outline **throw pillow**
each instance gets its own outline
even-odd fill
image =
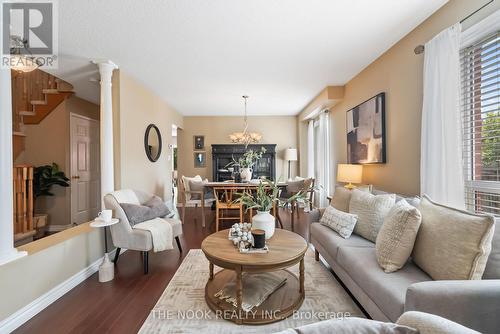
[[[335,188],[335,192],[330,203],[330,205],[339,210],[345,212],[349,212],[349,205],[351,197],[352,190],[340,186]],[[371,185],[361,185],[355,189],[361,191],[370,193]]]
[[[341,236],[346,239],[350,237],[352,233],[358,218],[356,215],[351,214],[340,211],[331,206],[328,206],[320,219],[320,223],[330,228],[335,231]]]
[[[388,273],[396,271],[402,268],[410,257],[421,222],[421,215],[419,211],[408,203],[405,199],[401,200],[392,207],[386,217],[376,239],[376,253],[377,261],[384,271]]]
[[[346,188],[342,187],[336,187],[335,190],[334,194],[330,203],[331,206],[338,210],[345,212],[349,212],[349,205],[352,191]]]
[[[354,232],[364,238],[374,242],[386,216],[395,203],[395,194],[374,195],[360,190],[354,189],[351,195],[351,199],[349,205],[349,212],[358,216],[358,221],[355,227]]]
[[[155,196],[149,200],[141,205],[126,203],[120,203],[120,205],[124,211],[128,219],[131,226],[149,220],[160,217],[163,217],[168,215],[170,211],[163,201]]]
[[[448,207],[434,202],[424,195],[420,203],[419,209],[422,215],[422,222],[416,240],[413,252],[413,261],[430,276],[435,280],[458,280],[481,279],[490,253],[495,221],[493,216],[484,214],[477,214]]]
[[[157,217],[164,217],[169,215],[170,214],[170,210],[169,209],[160,197],[156,196],[153,196],[153,197],[142,205],[149,207],[153,212],[156,218]]]

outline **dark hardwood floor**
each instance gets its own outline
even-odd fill
[[[202,241],[206,236],[215,231],[213,222],[214,216],[214,211],[207,212],[207,226],[202,229],[200,211],[193,208],[187,208],[181,241],[183,251],[181,255],[176,247],[171,251],[156,253],[151,252],[149,260],[149,274],[143,275],[142,258],[140,252],[128,251],[121,255],[115,270],[115,280],[105,283],[98,283],[97,272],[15,331],[15,333],[117,333],[124,334],[137,332],[175,273],[189,249],[199,249]],[[294,230],[308,240],[310,219],[306,213],[300,212],[295,219]],[[285,228],[291,230],[290,212],[281,208],[280,213]],[[231,222],[225,222],[225,228],[230,227]]]

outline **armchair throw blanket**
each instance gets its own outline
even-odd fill
[[[171,224],[165,220],[161,218],[155,218],[153,219],[136,224],[132,227],[135,229],[139,229],[148,231],[151,233],[153,246],[153,251],[156,252],[173,249],[173,233]]]

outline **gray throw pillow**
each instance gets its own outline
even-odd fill
[[[159,197],[155,196],[149,200],[141,205],[126,203],[120,203],[120,205],[124,211],[128,219],[131,226],[149,220],[159,217],[163,217],[167,216],[170,212],[168,208],[162,200]]]

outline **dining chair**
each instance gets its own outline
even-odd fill
[[[190,181],[203,182],[202,178],[198,175],[194,177],[187,177],[183,175],[182,177],[178,179],[178,183],[179,197],[183,208],[182,213],[182,221],[185,221],[185,217],[186,207],[190,207],[201,208],[202,227],[205,227],[205,208],[210,208],[215,199],[211,197],[207,199],[207,195],[204,189],[200,190],[194,190],[190,189]]]
[[[216,232],[220,231],[219,230],[219,224],[226,220],[232,220],[239,219],[238,223],[239,222],[243,222],[243,218],[244,212],[243,204],[235,201],[238,197],[238,193],[242,193],[246,191],[245,187],[233,186],[235,187],[214,187],[213,189],[216,207],[216,217],[215,221],[216,225]],[[228,210],[239,211],[239,217],[231,216],[225,216],[224,213],[227,213]]]
[[[313,207],[313,203],[315,190],[315,178],[300,178],[293,181],[288,181],[287,185],[280,194],[280,199],[288,199],[293,196],[300,192],[307,193],[308,201],[309,210],[312,211]],[[292,232],[294,229],[294,213],[299,217],[299,201],[293,201],[290,203],[291,215],[291,224]]]

